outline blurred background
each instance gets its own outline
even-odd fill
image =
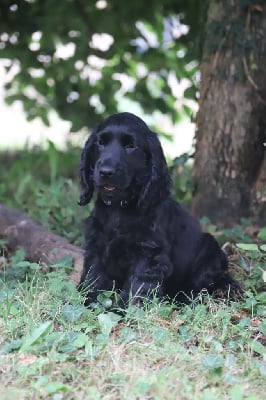
[[[5,93],[5,85],[9,80],[8,75],[4,67],[4,63],[0,58],[0,80],[1,84],[0,91],[0,112],[2,123],[4,130],[0,138],[0,151],[16,149],[31,148],[37,146],[44,148],[47,146],[47,142],[50,141],[59,149],[66,150],[69,143],[82,148],[85,139],[88,135],[89,127],[83,127],[74,134],[71,131],[71,121],[63,120],[55,110],[49,110],[49,126],[44,124],[41,117],[37,116],[34,120],[29,121],[22,102],[18,100],[9,105],[4,101]],[[184,113],[182,120],[177,124],[173,123],[170,117],[157,112],[146,115],[136,102],[130,101],[123,97],[118,105],[118,111],[130,110],[143,118],[153,125],[156,130],[157,125],[163,132],[167,133],[167,138],[161,134],[161,139],[164,150],[169,159],[188,152],[192,149],[195,130],[195,123]],[[193,110],[197,109],[196,101],[192,104]],[[100,115],[98,121],[102,121]]]
[[[194,24],[201,7],[190,1],[185,7],[181,2],[165,2],[164,6],[157,1],[152,1],[148,10],[141,2],[130,5],[115,1],[64,1],[57,5],[48,0],[44,2],[36,1],[2,1],[1,67],[0,72],[2,86],[1,93],[11,107],[7,108],[1,100],[1,113],[6,131],[1,137],[1,148],[44,145],[46,137],[62,149],[68,140],[78,142],[74,135],[69,135],[70,131],[80,132],[90,128],[99,122],[101,118],[114,112],[130,109],[156,128],[169,140],[163,140],[164,147],[171,157],[190,150],[195,129],[191,119],[197,108],[196,97],[198,65],[197,58],[197,48],[192,41],[190,23]],[[25,122],[26,118],[34,121],[30,125]],[[186,15],[192,9],[193,13]]]

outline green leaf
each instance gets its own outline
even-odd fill
[[[241,386],[239,385],[235,385],[237,386],[233,386],[231,390],[231,399],[234,400],[242,400],[243,398],[243,390]]]
[[[62,313],[66,319],[70,322],[74,322],[78,320],[81,316],[83,313],[85,309],[85,307],[81,305],[71,305],[69,304],[62,307]]]
[[[261,229],[260,230],[258,234],[258,238],[262,240],[266,241],[266,227],[265,227]]]
[[[158,344],[158,345],[166,342],[169,336],[168,330],[166,329],[156,329],[153,333],[153,338],[156,344]]]
[[[209,354],[211,355],[204,356],[202,360],[202,364],[205,368],[210,369],[216,369],[222,367],[224,364],[224,360],[222,356],[218,354]]]
[[[205,216],[200,219],[200,223],[201,225],[205,225],[210,223],[210,221],[208,217]]]
[[[237,243],[236,246],[242,250],[247,251],[259,251],[259,249],[258,245],[253,243],[254,244],[241,243]]]
[[[212,393],[210,389],[205,389],[202,394],[200,398],[200,400],[215,400],[216,398],[214,394]]]
[[[64,391],[65,392],[69,390],[68,386],[60,382],[56,381],[55,382],[51,382],[44,386],[44,390],[49,394],[54,394],[60,391]]]
[[[16,264],[16,267],[27,269],[36,270],[41,270],[41,266],[40,264],[26,261],[21,261]]]
[[[129,343],[136,340],[138,336],[136,332],[136,331],[129,327],[125,326],[125,327],[121,329],[120,334],[120,335],[119,339],[124,343]]]
[[[232,354],[230,353],[226,355],[225,361],[225,365],[226,367],[230,367],[234,365],[236,361],[235,356]]]
[[[260,330],[266,337],[266,319],[265,322],[263,322],[260,326]]]
[[[262,356],[264,356],[266,353],[266,347],[263,345],[258,341],[253,341],[251,344],[251,346],[252,350]]]
[[[36,328],[27,336],[24,339],[20,348],[20,352],[24,352],[28,350],[33,345],[38,341],[43,338],[47,335],[52,332],[53,328],[53,321],[48,321],[46,322],[41,324]]]
[[[266,252],[266,245],[261,245],[260,247],[260,251],[261,250]]]
[[[112,302],[111,297],[113,293],[113,291],[103,291],[105,292],[101,292],[97,297],[97,300],[103,307],[107,309],[111,307],[112,306]]]
[[[266,364],[265,363],[261,363],[260,368],[259,367],[260,372],[263,377],[266,377]]]
[[[135,384],[136,389],[137,393],[142,395],[146,394],[150,391],[152,384],[147,380],[143,378],[138,378],[138,379]],[[143,398],[143,396],[139,396],[142,398]]]
[[[16,339],[11,342],[3,345],[0,349],[0,353],[5,354],[11,353],[13,350],[17,350],[21,347],[22,343],[22,339]]]
[[[105,335],[108,336],[111,332],[112,328],[117,324],[121,317],[116,314],[110,312],[106,314],[99,314],[98,316],[98,320],[101,332]]]
[[[15,265],[18,267],[22,268],[26,268],[30,267],[31,263],[28,261],[22,260],[24,261],[20,261]]]
[[[80,333],[73,343],[76,348],[81,348],[85,346],[89,341],[88,336],[86,334],[82,333]]]
[[[58,351],[64,353],[70,353],[76,351],[76,347],[74,344],[80,335],[80,332],[76,332],[74,331],[72,332],[65,332],[60,341],[58,347]]]
[[[66,269],[72,269],[73,267],[73,259],[71,255],[69,254],[66,255],[55,263],[51,265],[51,268],[61,269],[59,268]]]

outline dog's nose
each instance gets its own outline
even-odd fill
[[[109,166],[101,166],[100,170],[99,171],[100,176],[102,177],[109,178],[113,176],[115,172],[114,168]]]

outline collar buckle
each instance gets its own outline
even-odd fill
[[[126,200],[122,200],[120,203],[121,208],[126,208],[128,205],[128,201]]]

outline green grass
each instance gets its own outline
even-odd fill
[[[104,308],[100,303],[93,310],[83,307],[83,298],[68,281],[64,271],[44,274],[33,264],[28,264],[24,279],[16,284],[7,275],[2,282],[0,294],[0,366],[2,373],[0,377],[0,386],[9,398],[29,399],[33,398],[70,399],[236,399],[263,399],[266,367],[263,357],[266,351],[261,342],[266,329],[263,302],[251,294],[241,303],[229,303],[204,297],[193,305],[176,308],[172,304],[152,302],[143,308],[129,307],[123,317]]]
[[[244,298],[234,302],[202,296],[198,301],[189,306],[177,307],[170,303],[153,300],[142,308],[130,306],[122,317],[108,308],[109,292],[100,295],[94,309],[84,308],[82,295],[68,280],[68,265],[52,266],[50,272],[44,274],[39,264],[25,261],[23,250],[10,255],[3,240],[0,243],[0,389],[4,399],[35,400],[43,399],[118,400],[166,400],[261,400],[265,398],[266,355],[266,323],[265,312],[266,298],[263,277],[266,261],[265,252],[260,245],[266,245],[265,228],[261,230],[255,239],[250,233],[246,222],[229,230],[219,231],[205,219],[205,228],[217,234],[222,243],[227,242],[233,272],[243,279],[245,286]],[[27,152],[0,160],[6,167],[1,169],[4,175],[0,188],[0,202],[21,209],[55,232],[78,244],[82,242],[81,226],[83,218],[88,214],[89,210],[77,206],[79,191],[76,175],[78,154],[76,150],[63,154],[48,149],[47,153]],[[260,244],[253,246],[244,246],[254,240]]]
[[[25,212],[31,217],[52,231],[66,238],[73,243],[82,244],[82,222],[89,212],[88,207],[80,207],[78,204],[80,191],[78,177],[80,149],[70,149],[68,153],[59,152],[51,145],[46,152],[42,152],[37,149],[23,151],[18,153],[0,154],[1,175],[0,188],[0,203],[13,207]]]

